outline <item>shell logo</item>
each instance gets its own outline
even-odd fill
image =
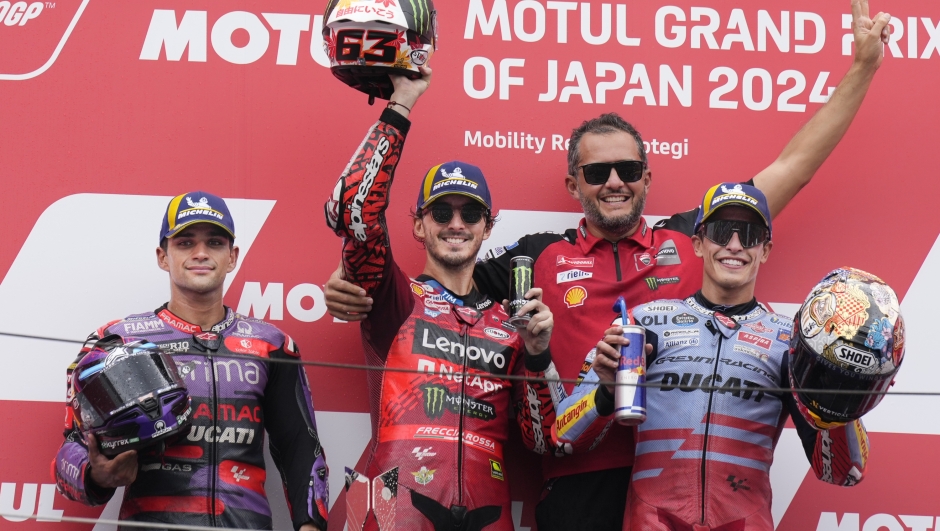
[[[568,308],[577,307],[583,305],[588,295],[586,289],[581,286],[573,286],[567,290],[564,296],[564,300]]]
[[[425,291],[422,287],[418,285],[413,283],[412,285],[411,283],[411,288],[414,293],[420,297],[424,297]]]

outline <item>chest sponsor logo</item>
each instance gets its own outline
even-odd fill
[[[771,340],[768,338],[754,334],[742,331],[740,331],[737,337],[738,341],[748,343],[757,346],[762,349],[766,350],[770,350],[771,346]]]
[[[789,343],[792,335],[792,330],[787,328],[781,328],[778,332],[777,336],[777,340],[785,343]]]
[[[680,277],[676,276],[671,277],[648,277],[644,279],[649,289],[654,291],[659,289],[660,286],[672,284],[678,284],[680,281]]]
[[[653,313],[667,313],[676,311],[678,308],[677,306],[669,304],[649,304],[642,309],[646,312]]]
[[[699,337],[684,337],[682,338],[668,339],[664,341],[664,348],[666,349],[689,346],[695,346],[699,345]]]
[[[433,447],[422,448],[420,447],[415,447],[412,451],[413,456],[419,461],[426,457],[434,457],[438,454],[433,451]]]
[[[457,427],[431,426],[419,426],[416,430],[413,438],[418,439],[437,439],[451,441],[458,441],[460,433]],[[496,454],[496,442],[492,439],[467,431],[463,431],[463,436],[464,444]]]
[[[863,369],[872,369],[877,365],[878,361],[872,353],[842,344],[826,347],[829,352],[824,352],[830,359],[834,357],[837,361],[854,367],[856,371]]]
[[[766,326],[759,322],[753,323],[746,323],[742,325],[752,330],[757,333],[770,333],[774,330]]]
[[[655,257],[655,261],[658,266],[673,265],[678,265],[682,263],[676,246],[673,239],[665,241],[660,248]]]
[[[440,313],[450,313],[451,309],[449,304],[442,302],[436,302],[429,298],[425,298],[424,303],[426,307],[431,309]]]
[[[768,361],[769,355],[766,353],[761,352],[756,349],[743,345],[739,344],[735,344],[732,349],[736,352],[741,353],[754,357],[763,361]]]
[[[488,421],[495,419],[496,415],[495,407],[486,401],[467,396],[461,397],[459,393],[452,393],[446,386],[439,384],[427,384],[420,387],[424,397],[424,407],[427,417],[432,420],[440,419],[446,411],[459,416],[462,411],[465,416]]]
[[[585,279],[592,278],[593,273],[575,269],[557,273],[556,278],[556,283],[558,284]]]
[[[416,472],[410,472],[415,478],[416,483],[420,485],[424,486],[430,483],[434,478],[434,474],[436,471],[436,469],[429,469],[426,467],[422,466],[420,470]]]
[[[491,477],[500,481],[504,481],[504,474],[502,464],[495,460],[489,459],[490,465]]]
[[[147,333],[158,332],[162,332],[166,331],[166,327],[163,321],[156,319],[151,319],[151,320],[131,322],[127,322],[123,323],[124,332],[128,334],[137,334],[146,335]]]
[[[565,303],[568,308],[581,307],[588,296],[587,290],[581,286],[573,286],[566,291],[563,298]]]
[[[688,313],[683,313],[672,317],[671,322],[675,325],[685,327],[689,327],[693,326],[699,322],[698,318]]]
[[[434,318],[438,317],[441,313],[440,311],[431,310],[430,308],[424,308],[424,311],[425,315],[430,316],[428,317]]]
[[[209,383],[215,381],[227,383],[236,382],[257,385],[261,380],[261,366],[256,362],[237,359],[218,359],[211,363],[203,359],[195,359],[186,362],[176,361],[178,372],[184,381],[202,381]]]
[[[638,272],[641,272],[655,264],[655,259],[654,255],[648,252],[634,254],[635,265]]]
[[[173,472],[192,472],[192,465],[188,464],[168,463],[153,463],[151,464],[141,465],[140,470],[143,472],[158,470]]]
[[[698,336],[700,335],[700,329],[680,329],[678,330],[667,330],[663,332],[663,337],[668,338]]]
[[[718,394],[725,394],[746,400],[761,401],[765,395],[762,386],[755,382],[735,377],[731,377],[726,380],[719,374],[683,373],[665,373],[662,377],[660,391],[665,392],[670,392],[676,389],[685,392],[692,392],[696,390],[708,393],[712,387],[719,387],[714,392]]]
[[[463,365],[465,360],[468,367],[492,373],[503,374],[507,373],[508,359],[512,356],[511,347],[480,338],[473,337],[463,338],[455,331],[444,329],[434,324],[421,320],[417,320],[415,328],[415,333],[412,349],[413,353],[449,361],[458,365]]]
[[[488,336],[494,339],[499,340],[507,340],[511,337],[509,333],[503,330],[498,329],[489,327],[484,328],[484,333]]]
[[[228,427],[223,428],[219,426],[200,426],[192,425],[186,439],[193,442],[204,441],[210,443],[225,443],[251,445],[256,433],[254,428]]]
[[[666,325],[668,322],[668,315],[660,315],[645,315],[640,318],[640,322],[643,326]]]
[[[426,292],[425,288],[420,285],[413,283],[411,283],[411,289],[417,296],[422,297],[424,296]]]
[[[570,266],[580,268],[590,268],[594,266],[594,258],[590,257],[572,258],[564,256],[558,256],[556,260],[556,266],[561,267]]]

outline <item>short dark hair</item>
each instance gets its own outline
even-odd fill
[[[630,135],[634,138],[644,166],[648,164],[647,155],[641,135],[632,124],[626,121],[616,113],[605,113],[596,118],[585,121],[578,128],[573,130],[569,143],[568,154],[568,174],[576,178],[580,161],[580,151],[579,146],[583,135],[587,133],[605,135],[621,131]]]
[[[165,237],[161,239],[159,246],[167,253],[168,247],[168,238]],[[231,250],[234,246],[234,240],[231,236],[226,233],[223,233],[222,236],[226,237],[229,243],[229,247]]]

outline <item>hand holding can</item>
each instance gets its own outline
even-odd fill
[[[629,345],[620,347],[620,353],[619,364],[615,379],[614,400],[615,405],[614,412],[615,420],[622,425],[637,425],[643,423],[646,419],[646,388],[642,386],[646,382],[645,375],[646,370],[645,349],[645,328],[638,325],[629,324],[627,306],[624,297],[619,297],[613,308],[618,315],[623,328],[623,335],[630,341]]]
[[[522,315],[516,315],[518,312],[528,301],[525,297],[526,293],[534,287],[533,281],[534,269],[534,261],[531,257],[525,256],[518,256],[510,259],[510,278],[509,305],[511,314],[509,323],[517,327],[524,328],[532,317],[537,312],[533,311]]]

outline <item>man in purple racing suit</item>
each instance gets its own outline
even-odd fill
[[[696,220],[693,239],[695,254],[705,262],[702,289],[685,299],[658,300],[633,308],[631,322],[646,326],[647,375],[647,420],[638,426],[636,456],[622,529],[642,531],[772,531],[770,469],[776,444],[788,416],[792,418],[814,472],[821,481],[850,487],[862,480],[868,457],[868,436],[860,420],[828,429],[817,429],[800,414],[793,393],[774,390],[790,387],[788,355],[792,320],[766,311],[753,297],[759,266],[768,259],[772,245],[770,213],[765,196],[754,186],[726,183],[710,188]],[[618,363],[620,346],[629,344],[620,325],[611,327],[586,363],[592,367],[572,395],[562,401],[552,435],[557,443],[572,446],[575,453],[591,449],[602,440],[613,421],[614,403],[612,386]]]
[[[328,496],[326,459],[319,441],[308,382],[302,365],[275,361],[299,359],[299,349],[290,337],[270,324],[239,315],[223,305],[223,281],[236,265],[240,249],[234,246],[235,226],[224,200],[208,193],[196,192],[175,197],[169,204],[161,231],[157,258],[159,267],[170,274],[171,300],[159,309],[111,322],[91,334],[75,362],[69,368],[69,374],[99,339],[112,334],[144,339],[173,354],[173,358],[192,399],[191,427],[161,453],[152,448],[123,452],[111,459],[101,454],[93,434],[84,439],[71,408],[67,408],[65,439],[56,456],[54,468],[59,491],[70,499],[90,506],[109,502],[117,487],[126,487],[119,519],[137,522],[229,528],[272,529],[272,514],[265,492],[264,432],[268,433],[270,450],[284,485],[295,531],[326,531]]]

